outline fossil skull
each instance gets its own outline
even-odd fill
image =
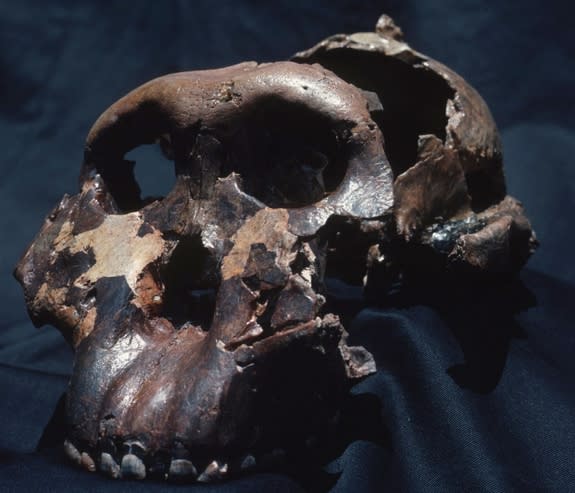
[[[352,381],[373,372],[375,364],[367,351],[345,345],[345,332],[334,315],[321,315],[324,247],[318,231],[335,215],[357,220],[383,216],[392,206],[392,172],[384,154],[381,133],[371,119],[360,91],[322,68],[285,62],[265,65],[247,63],[219,70],[168,75],[142,86],[113,105],[97,120],[88,137],[79,195],[63,199],[20,264],[18,275],[25,285],[33,319],[38,323],[51,322],[70,340],[76,351],[74,373],[67,396],[68,450],[77,461],[117,475],[141,477],[160,468],[161,474],[209,477],[241,465],[241,457],[298,438],[302,444],[309,432],[337,412],[337,403]],[[141,201],[131,165],[122,158],[133,147],[162,138],[174,159],[177,177],[173,191],[162,200]],[[334,167],[333,178],[321,170]]]
[[[376,370],[373,359],[363,347],[349,347],[338,317],[324,311],[324,272],[353,281],[387,275],[395,270],[434,267],[500,272],[518,270],[534,246],[534,237],[518,203],[505,194],[497,132],[485,104],[471,88],[450,70],[410,50],[390,21],[382,17],[376,33],[333,37],[291,61],[267,64],[245,63],[217,70],[178,73],[156,79],[132,91],[103,113],[88,134],[78,195],[63,197],[18,265],[16,275],[24,287],[30,315],[37,325],[49,323],[59,328],[75,350],[74,371],[67,395],[67,453],[78,465],[116,477],[213,480],[250,467],[279,447],[297,449],[311,433],[331,420],[352,383]],[[164,199],[142,198],[126,153],[137,146],[158,142],[175,165],[176,183]],[[416,102],[397,92],[404,78],[416,85],[430,83],[430,96],[416,92]],[[421,251],[432,251],[432,264],[419,261]],[[416,105],[432,101],[419,113]]]

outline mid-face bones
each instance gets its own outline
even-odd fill
[[[534,246],[534,236],[518,202],[505,195],[497,131],[481,98],[452,71],[410,50],[388,19],[381,20],[377,33],[333,37],[291,61],[268,64],[245,63],[222,69],[167,75],[137,88],[105,111],[88,134],[78,195],[63,197],[18,265],[16,275],[24,288],[30,314],[36,325],[50,323],[59,328],[75,350],[75,366],[67,397],[67,453],[77,464],[115,477],[213,480],[252,467],[281,449],[298,450],[312,433],[333,419],[351,383],[375,371],[373,359],[364,348],[347,346],[345,331],[336,315],[324,311],[324,272],[353,281],[421,269],[503,272],[518,270]],[[158,141],[175,166],[176,182],[170,194],[161,199],[141,197],[131,163],[123,158],[133,147]],[[412,108],[427,98],[418,94],[415,103],[397,91],[403,77],[439,90],[427,113]],[[386,90],[402,97],[386,99]],[[397,102],[405,104],[405,118]]]

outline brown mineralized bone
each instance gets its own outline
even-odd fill
[[[381,133],[370,117],[361,92],[324,69],[286,62],[263,65],[247,63],[219,70],[176,74],[159,78],[131,92],[104,112],[89,133],[81,176],[81,193],[62,199],[19,264],[16,275],[24,287],[30,313],[37,326],[48,322],[59,328],[76,350],[74,372],[67,395],[67,454],[89,470],[98,469],[113,477],[141,478],[151,476],[207,481],[240,471],[246,454],[258,461],[278,448],[300,450],[309,435],[324,427],[335,414],[351,383],[375,371],[372,357],[364,348],[346,346],[346,333],[335,315],[321,313],[324,246],[317,233],[333,215],[359,220],[382,216],[392,207],[391,170],[384,154]],[[163,200],[142,199],[130,164],[123,155],[136,146],[161,139],[166,153],[174,157],[177,184]],[[311,193],[291,195],[283,180]]]
[[[372,116],[382,130],[389,159],[394,173],[394,226],[382,225],[379,231],[385,231],[379,250],[394,251],[394,260],[404,270],[435,269],[492,273],[515,272],[522,266],[536,247],[536,239],[518,201],[506,195],[500,139],[490,111],[478,93],[457,74],[442,64],[414,50],[404,41],[402,31],[385,15],[378,20],[375,32],[332,36],[310,49],[295,55],[292,59],[301,63],[319,63],[364,91],[369,102]],[[390,246],[394,233],[390,228],[398,233],[400,246]]]
[[[54,324],[75,349],[74,371],[67,394],[65,452],[77,465],[118,478],[160,477],[176,481],[212,481],[288,456],[301,458],[305,443],[337,416],[350,385],[376,370],[369,351],[346,345],[347,334],[336,315],[325,310],[324,273],[355,283],[416,272],[512,273],[518,271],[534,248],[535,237],[519,203],[505,193],[499,137],[487,106],[470,86],[446,67],[410,49],[391,20],[382,16],[374,33],[337,35],[294,57],[299,62],[245,63],[221,69],[173,74],[146,83],[116,102],[100,116],[88,135],[78,194],[62,198],[17,266],[16,276],[23,286],[29,311],[35,325]],[[137,146],[157,142],[175,167],[174,189],[164,198],[143,197],[125,154]]]

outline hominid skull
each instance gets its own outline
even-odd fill
[[[515,271],[526,261],[535,239],[518,203],[505,195],[497,132],[485,104],[472,89],[448,69],[408,49],[391,22],[382,17],[377,33],[334,37],[291,61],[266,64],[245,63],[221,69],[165,75],[136,89],[104,111],[88,135],[78,194],[61,200],[18,265],[16,275],[24,287],[30,314],[36,325],[50,323],[59,328],[75,350],[74,371],[67,395],[67,455],[89,470],[100,470],[113,477],[212,480],[250,468],[279,449],[297,450],[312,433],[334,419],[351,384],[376,370],[371,354],[362,347],[350,347],[338,317],[323,310],[325,272],[355,283],[422,269],[498,272]],[[175,166],[176,183],[165,198],[142,198],[126,153],[137,146],[158,141]]]

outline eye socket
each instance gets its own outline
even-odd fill
[[[385,144],[385,151],[396,177],[417,163],[418,141],[419,135],[432,134],[445,141],[447,120],[446,107],[447,101],[454,98],[455,93],[443,77],[423,65],[412,65],[392,56],[388,56],[378,52],[365,51],[358,49],[338,48],[325,51],[321,50],[297,61],[308,63],[319,63],[353,85],[376,96],[382,105],[370,115],[383,133]]]
[[[268,99],[244,119],[238,130],[226,138],[227,157],[221,172],[223,176],[236,171],[242,178],[244,191],[272,208],[296,208],[316,203],[335,190],[342,181],[347,169],[347,157],[340,150],[340,144],[333,127],[318,114],[305,107],[287,104],[280,99]]]
[[[107,162],[99,170],[121,212],[130,212],[139,209],[154,200],[160,200],[168,194],[174,184],[174,166],[176,175],[187,176],[190,192],[195,198],[207,199],[211,197],[217,179],[236,173],[241,177],[243,191],[272,208],[298,208],[316,203],[337,189],[347,171],[348,153],[343,150],[344,146],[337,128],[322,115],[302,105],[290,104],[280,98],[267,97],[249,112],[244,109],[238,117],[215,128],[203,128],[198,124],[181,132],[157,136],[153,139],[158,145],[141,145],[133,149],[119,162]]]

